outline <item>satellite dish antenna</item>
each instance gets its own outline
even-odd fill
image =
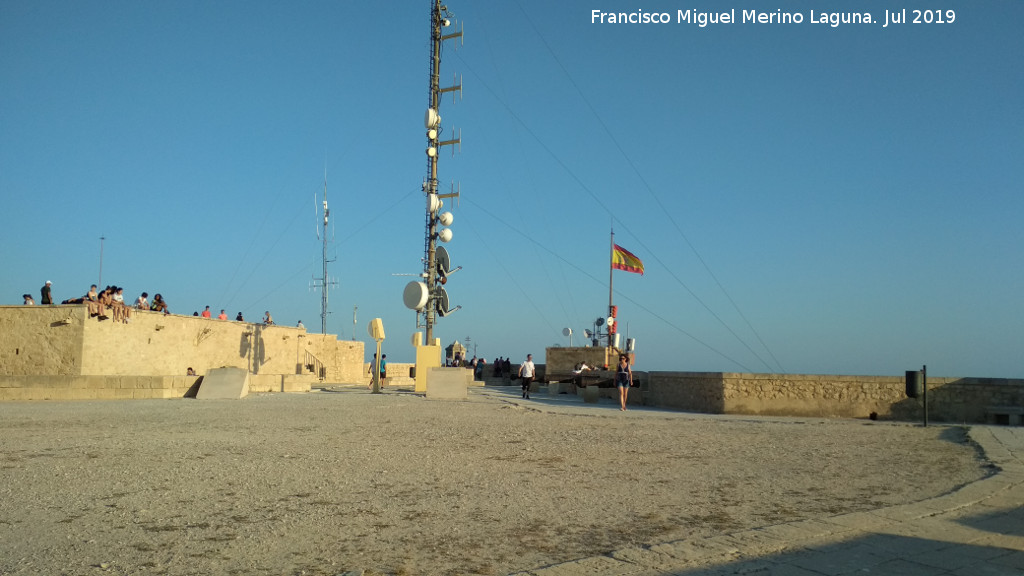
[[[438,289],[438,315],[442,317],[446,316],[449,312],[449,299],[447,293],[444,289],[439,287]]]
[[[450,272],[451,268],[450,256],[449,255],[447,249],[442,246],[437,246],[435,253],[436,264],[438,271],[442,276],[446,276]]]
[[[428,300],[428,289],[424,282],[413,281],[406,285],[403,295],[403,300],[406,307],[414,310],[421,311],[425,308]]]
[[[597,326],[601,326],[604,325],[605,321],[605,319],[601,317],[600,317],[596,319],[595,323]]]
[[[570,336],[573,332],[571,328],[567,327],[565,328],[564,328],[562,332],[563,336]]]
[[[587,329],[585,329],[584,332],[586,338],[592,338],[594,334],[591,330]]]
[[[463,268],[460,266],[452,270],[449,253],[443,246],[437,245],[435,251],[435,262],[436,270],[440,277],[441,284],[445,284],[449,275]]]
[[[437,110],[432,108],[428,108],[425,114],[424,122],[425,128],[429,129],[436,128],[440,125],[441,118]]]
[[[460,305],[450,309],[449,298],[446,291],[440,287],[436,287],[437,292],[436,296],[437,300],[437,312],[438,316],[443,317],[449,315],[454,312],[459,310],[463,307]]]

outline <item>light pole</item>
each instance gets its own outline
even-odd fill
[[[102,274],[103,262],[104,246],[105,236],[101,235],[100,239],[101,241],[101,245],[99,265],[99,277],[97,285],[98,287],[102,288],[103,284],[102,283]]]

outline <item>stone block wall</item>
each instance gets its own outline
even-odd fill
[[[416,365],[412,363],[404,363],[388,362],[387,369],[387,381],[384,385],[391,386],[406,386],[411,387],[415,385],[415,380],[409,376],[411,368]],[[362,375],[355,381],[365,385],[369,384],[371,375],[370,370],[371,362],[364,362],[363,365]]]
[[[643,385],[645,404],[691,411],[710,413],[794,416],[866,418],[873,412],[880,418],[912,421],[923,420],[923,398],[912,399],[905,396],[904,377],[878,376],[803,375],[724,373],[649,372]],[[947,422],[985,423],[988,409],[995,406],[1024,406],[1024,379],[938,378],[930,377],[928,381],[928,413],[931,420]]]
[[[182,398],[198,383],[201,377],[195,376],[79,376],[54,375],[34,376],[6,376],[0,376],[0,401],[80,400],[160,399],[167,398]]]
[[[311,334],[303,332],[299,336],[299,346],[296,351],[295,362],[299,363],[304,362],[305,350],[308,350],[326,366],[326,383],[356,383],[365,382],[364,355],[364,343],[360,341],[340,340],[334,335]]]
[[[583,361],[593,368],[599,368],[607,365],[613,370],[618,361],[618,353],[603,347],[553,347],[545,349],[545,365],[547,374],[564,374],[572,371],[577,363]],[[518,370],[518,364],[513,363],[513,374]]]
[[[362,382],[363,342],[341,341],[334,335],[308,334],[304,329],[156,313],[148,311],[133,311],[128,323],[90,318],[84,305],[55,306],[0,306],[0,376],[85,376],[108,377],[115,384],[120,377],[152,377],[185,376],[190,366],[200,376],[212,368],[235,367],[249,370],[257,379],[257,390],[290,391],[308,391],[311,383],[320,381],[306,367],[307,351],[324,365],[327,382],[349,383]],[[21,385],[21,392],[7,395],[24,396],[28,394]],[[33,385],[41,381],[21,379]],[[87,390],[92,387],[76,387],[72,390]],[[66,397],[68,393],[61,392],[55,395]]]
[[[723,379],[721,373],[669,372],[646,372],[644,391],[645,403],[649,405],[691,411],[709,413],[725,413],[725,405],[723,395]]]
[[[0,375],[76,375],[81,373],[83,338],[83,322],[87,314],[85,306],[62,305],[58,306],[0,306]]]

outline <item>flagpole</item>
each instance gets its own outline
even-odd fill
[[[613,308],[613,280],[614,244],[614,230],[612,226],[611,230],[610,241],[609,275],[609,301],[608,314],[610,315]],[[608,347],[612,347],[612,334],[610,326],[608,329]]]

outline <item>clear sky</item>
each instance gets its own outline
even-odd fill
[[[885,10],[914,12],[925,4],[862,0],[506,1],[451,0],[447,5],[466,32],[463,46],[446,45],[441,66],[442,86],[462,77],[463,99],[440,106],[445,137],[461,130],[462,150],[443,149],[438,169],[443,188],[461,187],[448,250],[460,270],[446,286],[452,303],[464,307],[435,326],[443,345],[466,340],[483,357],[544,358],[545,347],[570,344],[561,331],[570,326],[576,346],[608,306],[609,235],[644,261],[646,274],[614,273],[621,330],[637,340],[637,369],[895,375],[926,365],[935,376],[1024,377],[1024,2],[1017,0],[951,0],[931,6],[956,11],[952,22],[884,25]],[[401,303],[404,286],[422,268],[426,163],[423,118],[428,100],[429,0],[264,2],[2,1],[0,14],[0,304],[16,304],[51,279],[57,300],[82,296],[91,283],[122,285],[131,301],[141,292],[162,293],[175,313],[190,314],[207,306],[256,321],[269,309],[279,322],[320,329],[320,294],[310,286],[322,273],[314,198],[326,187],[333,218],[329,333],[370,342],[365,326],[374,316],[383,318],[389,359],[411,362],[416,316]],[[799,13],[800,24],[678,23],[678,10],[742,12],[753,9]],[[667,13],[670,24],[595,24],[591,10]],[[873,24],[813,23],[811,11],[872,13]]]

